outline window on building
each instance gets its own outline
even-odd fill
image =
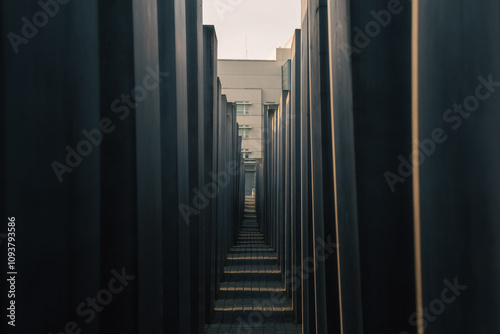
[[[241,136],[243,138],[248,139],[249,137],[249,130],[251,129],[247,128],[244,128],[240,127],[239,130],[239,136]]]
[[[239,125],[239,136],[241,136],[243,138],[248,139],[249,137],[249,131],[251,127],[248,125]]]
[[[250,105],[248,101],[238,101],[237,103],[236,101],[237,114],[240,115],[248,115],[249,113],[249,107]]]

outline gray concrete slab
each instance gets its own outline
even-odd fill
[[[302,330],[304,334],[312,333],[316,333],[316,323],[314,283],[314,272],[309,273],[305,272],[306,266],[311,265],[307,260],[313,253],[312,234],[312,230],[310,227],[312,223],[312,215],[311,176],[311,165],[310,116],[309,74],[309,36],[307,0],[302,0],[301,49],[301,110],[300,117],[301,123],[300,142],[301,158],[301,221],[302,241],[301,246],[302,252],[301,256],[302,268],[302,301],[303,306],[302,311]]]
[[[315,250],[319,248],[320,241],[329,238],[337,239],[337,235],[335,223],[335,199],[334,195],[332,133],[329,64],[328,18],[327,0],[309,0],[308,4],[309,8],[309,58],[310,84],[309,89],[310,93],[311,127],[311,173],[312,177],[311,181],[313,202],[312,212]],[[340,298],[338,286],[338,265],[337,256],[330,256],[323,260],[314,252],[316,268],[315,279],[316,292],[317,322],[316,327],[319,332],[340,331],[341,322],[340,317]]]
[[[437,3],[420,2],[419,41],[418,45],[419,69],[418,81],[419,93],[418,125],[421,156],[419,191],[421,219],[421,238],[423,306],[426,311],[425,318],[426,332],[431,334],[447,332],[468,333],[492,333],[500,331],[500,325],[497,320],[500,310],[498,282],[500,278],[499,237],[500,208],[499,204],[500,174],[500,156],[498,152],[500,118],[498,111],[500,100],[499,84],[500,78],[500,68],[498,60],[499,46],[497,42],[500,32],[498,16],[500,4],[494,1],[458,2],[445,1]],[[458,20],[449,20],[442,16],[443,13]]]
[[[413,240],[411,180],[397,185],[397,191],[391,192],[383,172],[397,170],[399,162],[398,156],[409,156],[411,151],[410,78],[410,44],[411,4],[407,2],[365,1],[346,12],[350,20],[350,39],[351,55],[343,46],[346,38],[339,35],[336,49],[337,69],[337,89],[339,126],[347,130],[350,125],[346,87],[352,85],[352,115],[353,119],[357,194],[357,209],[358,215],[363,323],[365,333],[398,332],[407,327],[409,315],[415,310],[414,287]],[[346,57],[351,59],[352,73],[351,85],[345,69]],[[339,143],[349,143],[352,135],[347,132],[340,132]],[[338,150],[339,158],[346,156],[353,147],[347,146]],[[341,184],[347,201],[349,193],[353,196],[350,184]],[[352,174],[352,165],[344,164],[343,175]],[[386,310],[396,303],[400,306],[390,314]],[[343,236],[352,235],[352,231],[344,230]],[[355,241],[347,238],[346,242]],[[341,111],[346,118],[340,116]]]
[[[216,169],[216,152],[214,143],[216,140],[216,119],[218,106],[217,101],[217,38],[214,26],[204,26],[204,50],[203,54],[204,60],[204,86],[205,94],[204,99],[205,103],[204,108],[204,132],[205,170],[205,184],[209,184],[210,177],[210,173]],[[207,209],[209,213],[206,222],[206,254],[207,258],[206,265],[206,286],[205,303],[206,321],[208,322],[212,315],[215,299],[216,282],[215,269],[216,211],[216,200],[212,199]]]
[[[162,197],[163,219],[165,228],[163,233],[164,245],[163,249],[165,278],[163,290],[166,297],[162,307],[170,312],[164,312],[163,318],[165,327],[174,332],[189,332],[190,328],[190,245],[188,220],[191,216],[189,209],[191,205],[189,197],[188,169],[184,167],[188,164],[188,143],[187,139],[188,127],[187,118],[188,112],[187,79],[185,2],[158,2],[159,30],[159,42],[160,68],[170,74],[160,87],[162,142]]]
[[[294,315],[297,323],[301,323],[302,321],[301,265],[301,183],[300,136],[301,122],[300,124],[301,92],[301,31],[297,29],[294,35],[294,41],[292,45],[291,78],[291,103],[290,125],[291,137],[291,151],[290,155],[291,163],[291,217],[292,239],[292,300],[294,307]]]
[[[98,331],[98,320],[87,324],[75,314],[77,306],[89,296],[95,296],[101,286],[100,255],[100,148],[89,143],[81,131],[98,129],[100,120],[99,79],[98,5],[96,1],[74,2],[60,7],[59,15],[50,18],[35,1],[2,2],[2,82],[1,179],[3,232],[7,232],[7,217],[16,217],[16,270],[18,274],[16,281],[16,331],[30,333],[63,330],[68,322],[75,321],[79,327],[91,331]],[[2,287],[6,287],[7,240],[2,238]],[[2,332],[12,331],[3,310]],[[16,34],[24,43],[11,43],[7,37],[9,33]],[[2,309],[7,310],[7,291],[2,289]],[[37,300],[56,301],[34,306],[34,295]],[[69,167],[67,161],[68,147],[74,154]],[[59,162],[56,173],[53,162]]]

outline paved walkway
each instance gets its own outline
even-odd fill
[[[254,201],[247,198],[245,209],[245,218],[237,242],[231,249],[226,262],[224,280],[221,285],[221,293],[215,305],[215,314],[211,325],[207,328],[207,333],[224,333],[247,334],[276,333],[285,334],[292,333],[301,334],[301,326],[293,323],[292,306],[290,301],[285,296],[284,289],[276,254],[265,242],[263,233],[259,231],[256,219]]]

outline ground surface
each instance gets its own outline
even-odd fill
[[[245,209],[245,218],[236,244],[232,247],[228,256],[224,272],[224,280],[221,285],[221,292],[215,306],[215,314],[211,324],[207,328],[207,333],[256,334],[288,333],[301,334],[301,326],[293,323],[292,306],[290,301],[284,294],[284,285],[282,281],[276,254],[271,247],[265,243],[264,235],[259,230],[256,220],[254,203],[247,201]]]

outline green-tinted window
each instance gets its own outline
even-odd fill
[[[249,138],[249,129],[241,128],[239,130],[239,136],[241,136],[243,138]]]
[[[249,113],[249,106],[248,101],[243,101],[245,102],[236,102],[237,106],[237,114],[240,115],[248,115]]]

